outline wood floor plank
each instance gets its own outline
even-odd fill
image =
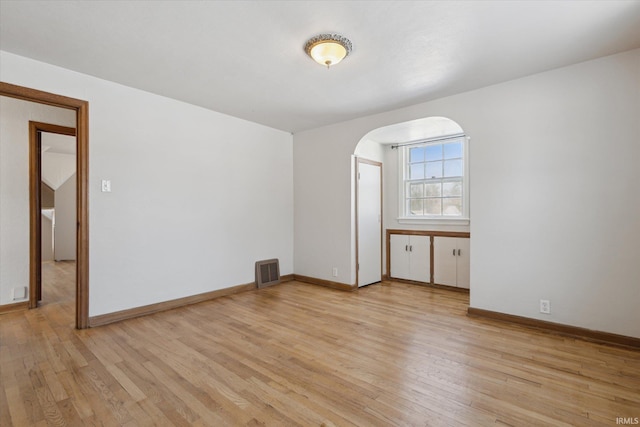
[[[128,394],[133,401],[140,401],[146,399],[147,396],[142,392],[128,376],[115,365],[108,365],[104,367],[107,369],[108,373],[109,372]]]
[[[60,373],[58,377],[66,392],[69,396],[70,401],[79,417],[82,419],[91,417],[94,413],[90,403],[84,394],[75,371],[66,371],[61,373]]]
[[[466,316],[469,294],[387,281],[347,293],[294,281],[84,331],[74,330],[74,264],[65,262],[43,265],[43,273],[49,276],[40,308],[0,315],[0,425],[6,426],[74,425],[95,426],[142,426],[165,425],[188,426],[296,426],[479,426],[489,425],[522,426],[615,426],[617,417],[640,417],[640,351],[587,342],[517,325]]]
[[[175,373],[169,374],[170,370],[159,366],[159,364],[150,361],[145,363],[145,366],[154,377],[171,392],[176,400],[181,400],[184,404],[182,413],[185,419],[190,422],[194,422],[199,418],[203,420],[206,424],[213,425],[225,425],[229,424],[219,415],[201,402],[183,386],[172,377]]]
[[[46,385],[36,388],[36,394],[44,415],[44,418],[49,425],[58,426],[63,426],[67,424],[49,389]]]
[[[114,419],[120,424],[126,423],[131,420],[131,416],[124,406],[123,401],[116,396],[110,387],[109,380],[109,376],[105,375],[106,369],[97,363],[91,363],[89,366],[82,368],[83,375],[87,380],[93,389],[91,394],[96,396],[102,404],[102,413],[109,412]]]
[[[5,388],[3,383],[3,388],[5,391],[7,403],[7,407],[2,407],[2,417],[3,421],[2,425],[10,425],[21,426],[30,424],[31,420],[28,414],[28,410],[23,399],[23,397],[18,388]]]

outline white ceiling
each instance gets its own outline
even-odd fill
[[[61,154],[75,155],[76,151],[76,138],[73,136],[58,134],[47,132],[42,132],[41,143],[41,151],[45,152]]]
[[[640,47],[640,1],[198,1],[0,1],[0,49],[180,100],[287,131],[296,132],[422,102],[618,52]],[[313,62],[302,50],[307,39],[321,32],[338,32],[353,41],[353,53],[330,71]]]
[[[56,190],[70,178],[76,172],[76,137],[44,132],[42,134],[42,156],[41,179],[52,189]]]

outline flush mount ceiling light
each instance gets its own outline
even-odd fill
[[[352,49],[352,44],[350,40],[338,34],[320,34],[308,40],[305,45],[305,52],[318,63],[327,67],[327,68],[338,63],[348,55],[349,55]]]

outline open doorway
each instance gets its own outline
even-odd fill
[[[384,279],[399,279],[434,285],[441,285],[466,289],[470,288],[470,261],[469,148],[469,138],[459,124],[447,117],[433,116],[380,127],[364,135],[355,147],[356,169],[365,158],[384,167],[382,187],[384,191],[382,232],[386,238],[382,246],[383,258],[382,275]],[[358,181],[352,188],[354,207],[352,221],[355,226],[353,266],[358,284],[363,267],[363,248],[378,251],[377,242],[369,241],[360,232],[362,221],[359,210]],[[455,248],[448,245],[455,244]]]
[[[31,160],[38,163],[32,167],[32,180],[39,183],[39,195],[30,195],[33,203],[31,208],[40,213],[40,235],[35,237],[40,240],[40,263],[36,259],[33,268],[41,268],[36,274],[35,292],[30,292],[30,307],[47,304],[68,302],[75,298],[76,243],[76,226],[77,222],[76,209],[77,189],[76,166],[76,129],[38,122],[30,122],[30,128],[35,128],[35,132],[31,132],[31,146],[35,158]]]
[[[76,232],[75,300],[76,328],[81,329],[89,327],[89,260],[88,213],[88,102],[42,91],[0,82],[0,98],[5,97],[31,102],[38,106],[51,106],[69,110],[75,118],[76,132],[76,220],[75,224]],[[41,180],[32,178],[39,174],[39,153],[35,148],[37,144],[29,144],[28,160],[29,194],[26,210],[29,218],[27,226],[13,227],[2,227],[2,244],[11,244],[9,236],[22,245],[26,238],[28,242],[28,260],[25,251],[2,251],[2,265],[15,265],[21,283],[28,282],[28,287],[21,284],[18,288],[28,289],[28,305],[33,308],[32,301],[37,301],[37,285],[41,272],[40,263],[42,247],[41,242],[41,210],[34,208],[39,206]],[[15,163],[15,176],[22,177],[27,165],[9,156],[1,157]],[[29,140],[36,140],[38,132],[37,126],[28,124],[29,118],[21,125],[17,125],[16,129],[23,127],[29,129]],[[3,280],[0,284],[0,299],[8,300],[3,284],[13,286],[14,282]],[[12,146],[22,149],[28,143],[15,140]],[[17,262],[8,262],[5,256],[11,256]],[[22,278],[23,273],[28,270],[28,280]],[[23,221],[21,214],[16,217],[16,221]],[[16,193],[11,196],[17,200],[20,197]],[[14,141],[3,137],[3,147],[5,141]],[[7,269],[3,268],[3,275]],[[6,114],[3,108],[2,115]],[[25,270],[24,265],[29,265]]]

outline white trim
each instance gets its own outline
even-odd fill
[[[393,149],[410,145],[416,145],[432,143],[453,139],[468,137],[463,133],[459,133],[461,134],[456,134],[431,138],[412,141],[403,142],[403,143],[392,144],[391,147]]]
[[[457,218],[459,217],[451,218],[444,218],[436,217],[438,218],[415,217],[398,217],[397,219],[398,223],[403,224],[413,224],[436,225],[444,225],[467,226],[471,223],[469,218]]]
[[[404,218],[406,201],[405,198],[405,160],[406,150],[402,148],[399,148],[397,157],[398,161],[398,201],[398,219]]]

